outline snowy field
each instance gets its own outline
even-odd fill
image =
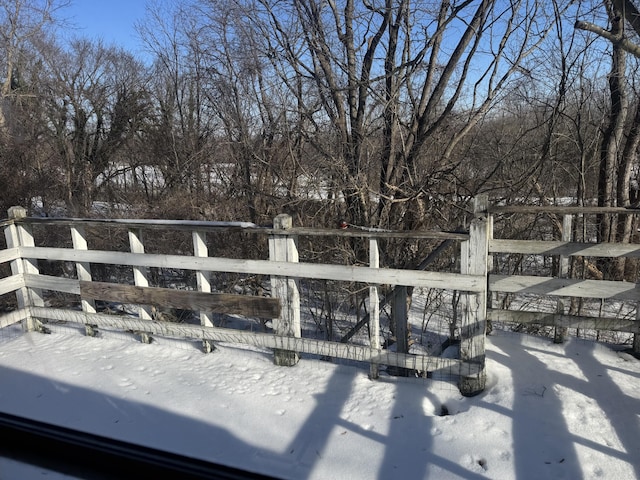
[[[207,356],[191,345],[156,342],[150,345],[105,338],[33,333],[0,339],[0,411],[289,479],[447,479],[451,478],[538,479],[628,479],[640,477],[640,361],[591,341],[573,339],[564,345],[552,345],[549,340],[497,330],[488,339],[488,385],[485,393],[473,398],[462,398],[453,384],[425,379],[387,377],[370,382],[364,369],[305,359],[295,367],[274,367],[270,354],[224,346]],[[58,478],[62,476],[0,458],[0,479]]]

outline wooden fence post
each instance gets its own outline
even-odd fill
[[[129,229],[128,234],[131,253],[144,253],[144,245],[142,239],[142,229]],[[149,286],[148,277],[148,268],[133,266],[134,283],[135,285],[145,287]],[[139,317],[144,320],[148,320],[152,319],[151,308],[145,305],[141,305],[138,307]],[[152,340],[150,335],[146,332],[139,332],[141,341],[144,343],[151,343]]]
[[[488,288],[481,292],[468,292],[464,303],[465,313],[462,320],[461,328],[460,359],[480,367],[479,373],[473,375],[460,377],[459,386],[460,392],[465,396],[472,396],[480,393],[484,390],[486,383],[485,354],[485,345],[487,310],[487,300]],[[485,194],[476,198],[474,207],[475,217],[470,225],[469,240],[463,251],[467,252],[461,263],[462,274],[479,275],[487,279],[488,245],[489,232],[488,227],[488,198]]]
[[[281,300],[281,317],[272,320],[275,335],[301,337],[300,311],[300,295],[296,280],[288,277],[271,276],[272,296]],[[288,235],[272,235],[269,239],[269,246],[270,260],[280,262],[298,262],[299,258],[295,237]],[[282,366],[293,366],[298,362],[299,356],[297,352],[277,349],[274,352],[274,364]],[[281,214],[274,218],[274,230],[287,230],[292,228],[292,216],[285,214]]]
[[[206,232],[193,231],[192,235],[194,255],[200,257],[208,257],[208,248],[206,244]],[[210,276],[208,271],[196,271],[197,291],[209,293],[211,292]],[[209,312],[200,311],[199,313],[201,325],[207,327],[213,327],[213,315]],[[209,340],[203,339],[203,348],[206,353],[212,352],[215,348],[213,342]]]
[[[381,345],[379,332],[380,328],[379,315],[380,309],[379,302],[378,287],[374,285],[369,287],[368,307],[369,313],[369,324],[370,346],[372,350],[381,350]],[[372,238],[369,242],[369,268],[379,268],[379,252],[377,239]],[[370,379],[376,379],[379,377],[379,367],[377,363],[371,362],[370,367]]]
[[[401,285],[396,285],[392,294],[391,309],[392,313],[393,331],[396,341],[396,352],[405,354],[409,352],[408,306],[408,290],[407,286]],[[401,367],[393,367],[389,366],[386,372],[396,376],[409,376],[409,369]]]
[[[396,345],[396,351],[400,353],[408,353],[409,347],[409,333],[407,324],[408,322],[408,290],[407,286],[402,285],[400,286],[396,286],[392,304],[392,311],[395,323]]]
[[[494,237],[494,215],[488,212],[487,217],[487,276],[494,271],[494,257],[489,252],[489,244]],[[487,286],[487,296],[486,294],[487,303],[486,308],[489,309],[494,308],[494,306],[498,304],[498,292],[490,292]],[[489,334],[493,331],[493,325],[491,321],[487,319],[486,333]]]
[[[570,242],[572,234],[572,215],[563,215],[562,229],[561,236],[561,240],[565,242]],[[569,274],[569,258],[565,255],[559,255],[558,276],[560,278],[567,278]],[[553,343],[560,344],[565,341],[568,330],[566,327],[555,327],[554,334],[554,338]],[[560,296],[557,300],[557,313],[561,314],[565,314],[565,300]]]
[[[632,347],[632,351],[636,356],[636,357],[640,358],[640,334],[634,332],[633,336]],[[639,301],[636,305],[636,323],[637,321],[640,325],[640,303]]]
[[[71,226],[71,233],[73,248],[79,250],[88,250],[88,246],[85,229],[80,225],[75,226]],[[90,263],[86,262],[76,262],[76,271],[78,280],[92,282]],[[92,313],[96,313],[95,302],[93,299],[87,299],[81,298],[81,305],[83,312]],[[96,326],[87,323],[85,326],[85,331],[87,336],[96,336],[97,333]]]
[[[33,235],[31,228],[28,224],[12,222],[5,230],[6,243],[8,248],[14,248],[22,246],[31,247],[35,246]],[[29,310],[31,306],[39,307],[44,306],[44,302],[41,289],[24,287],[16,291],[18,308]],[[12,275],[18,275],[39,274],[37,260],[23,259],[18,259],[11,262],[11,267]],[[8,209],[8,218],[15,220],[23,219],[27,217],[27,212],[25,208],[20,206],[14,206]],[[33,318],[29,312],[25,324],[26,331],[35,331],[40,330],[38,322]]]

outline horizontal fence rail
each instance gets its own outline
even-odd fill
[[[84,250],[44,247],[23,247],[18,249],[21,258],[45,260],[95,263],[144,267],[173,268],[219,272],[282,276],[286,277],[319,279],[377,284],[410,285],[421,287],[449,289],[478,292],[484,289],[484,277],[451,273],[431,272],[383,268],[372,269],[368,267],[320,264],[297,262],[283,262],[264,260],[235,259],[216,257],[197,257],[178,255],[154,254],[141,254],[121,252]],[[32,276],[30,281],[34,287],[40,281]],[[52,283],[47,288],[55,289]],[[68,293],[79,293],[79,289]]]
[[[224,222],[156,219],[93,219],[79,218],[29,217],[28,220],[5,220],[0,222],[0,228],[25,221],[30,225],[55,226],[111,227],[129,229],[171,230],[182,231],[199,231],[207,233],[236,232],[265,235],[296,235],[303,236],[359,238],[419,239],[450,240],[464,241],[469,239],[468,233],[453,231],[449,232],[424,230],[404,231],[387,230],[374,228],[357,227],[346,229],[327,229],[296,227],[292,227],[286,230],[275,229],[270,227],[261,227],[249,222]]]
[[[489,282],[489,290],[510,293],[533,294],[543,296],[556,296],[589,298],[637,301],[640,297],[640,285],[635,283],[614,281],[596,280],[562,279],[564,278],[517,275],[490,275]]]
[[[564,215],[585,215],[592,214],[596,215],[605,214],[636,214],[640,215],[640,208],[585,206],[544,205],[535,206],[529,205],[489,205],[486,211],[490,214],[547,214],[563,216]]]
[[[551,241],[513,240],[493,239],[489,243],[490,253],[509,253],[551,256],[559,255],[566,256],[600,257],[607,258],[625,257],[634,258],[640,258],[640,245],[636,244],[626,244],[604,243],[597,244],[574,242]]]
[[[15,314],[14,319],[24,319],[29,315],[57,322],[69,322],[83,325],[90,324],[98,328],[113,328],[138,333],[168,337],[204,340],[233,344],[239,344],[311,354],[388,365],[420,371],[456,375],[473,375],[478,373],[479,369],[478,365],[462,362],[462,360],[422,355],[413,355],[373,349],[365,346],[326,341],[320,342],[314,339],[279,336],[267,333],[249,332],[226,328],[200,326],[142,319],[117,315],[71,311],[64,309],[33,307],[29,312],[23,311]]]
[[[608,318],[594,317],[579,315],[568,315],[556,313],[548,313],[494,309],[488,310],[488,319],[497,322],[505,322],[521,324],[535,324],[544,326],[568,328],[585,330],[589,329],[603,331],[610,331],[640,334],[640,321],[629,319]]]

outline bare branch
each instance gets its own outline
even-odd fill
[[[614,34],[609,31],[589,22],[581,21],[576,21],[575,28],[578,29],[591,32],[608,40],[617,45],[621,48],[635,56],[640,58],[640,47],[622,36]]]

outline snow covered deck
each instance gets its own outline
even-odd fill
[[[0,336],[0,411],[288,479],[490,478],[497,479],[585,478],[617,480],[640,477],[640,361],[593,342],[573,339],[559,346],[547,339],[495,330],[487,342],[488,379],[486,392],[473,398],[462,397],[454,385],[429,379],[406,379],[382,375],[378,381],[371,381],[363,370],[309,359],[292,368],[274,368],[272,355],[259,350],[249,351],[224,345],[212,354],[204,354],[192,344],[157,341],[149,345],[120,339],[88,338],[81,335],[31,333]],[[33,478],[46,473],[49,478],[66,478],[0,457],[0,478]]]

